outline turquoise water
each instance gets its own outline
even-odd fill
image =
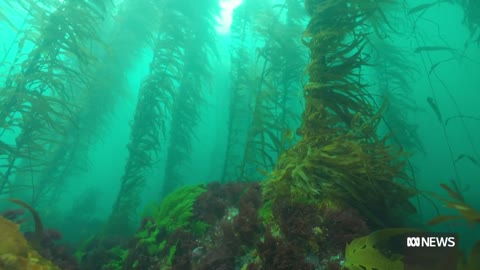
[[[303,89],[309,79],[306,69],[313,55],[301,41],[310,18],[305,10],[322,1],[246,1],[230,5],[212,0],[152,1],[27,1],[0,1],[1,64],[0,69],[0,198],[17,198],[29,204],[38,211],[46,227],[61,231],[64,243],[76,248],[88,238],[108,228],[123,234],[137,230],[152,203],[158,203],[179,187],[216,182],[268,182],[282,154],[302,140],[300,127],[306,102]],[[410,200],[419,213],[411,219],[422,225],[439,214],[457,214],[431,193],[449,196],[440,184],[456,185],[469,206],[479,210],[480,149],[478,97],[480,54],[478,38],[480,10],[468,1],[432,4],[410,0],[383,8],[389,24],[382,22],[377,36],[372,21],[354,30],[368,34],[361,52],[367,63],[353,71],[369,96],[369,102],[376,111],[387,99],[389,104],[377,133],[393,135],[388,142],[411,154],[405,169],[421,193]],[[479,228],[460,221],[436,226],[431,230],[459,232],[463,246],[470,247],[480,236]],[[33,229],[33,223],[28,216],[21,226],[25,232]],[[7,202],[1,202],[0,211],[16,208]]]

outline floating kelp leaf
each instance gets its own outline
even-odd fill
[[[432,225],[436,225],[442,222],[453,220],[464,219],[471,224],[469,225],[480,224],[480,213],[478,210],[474,209],[465,202],[464,201],[463,197],[460,192],[456,186],[452,189],[445,184],[441,184],[442,188],[446,189],[449,194],[449,196],[452,200],[446,199],[434,194],[433,195],[437,197],[444,202],[446,207],[456,210],[460,215],[456,216],[439,216],[429,221],[428,224]]]
[[[452,186],[453,184],[453,189],[448,186],[447,184],[441,183],[440,186],[448,192],[450,197],[459,201],[464,202],[464,198],[459,189],[455,181],[453,180],[451,180]]]
[[[448,221],[464,219],[463,218],[462,216],[446,215],[441,215],[434,218],[427,222],[427,225],[432,226],[439,225],[437,224],[443,223]]]

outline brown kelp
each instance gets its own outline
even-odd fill
[[[222,178],[223,182],[231,181],[239,178],[239,174],[238,161],[242,159],[245,146],[245,139],[251,117],[251,112],[250,108],[252,101],[252,96],[251,89],[254,89],[256,72],[254,68],[255,60],[252,56],[254,51],[251,45],[252,36],[253,20],[260,7],[265,3],[262,1],[255,1],[244,0],[241,5],[234,10],[230,29],[231,33],[230,53],[231,69],[231,78],[229,112],[227,142],[223,167]]]
[[[9,270],[32,269],[59,270],[60,268],[56,266],[51,262],[41,257],[28,243],[19,229],[19,225],[1,216],[0,217],[0,260],[0,268]]]
[[[411,86],[412,82],[410,79],[418,71],[414,68],[414,64],[409,60],[405,51],[395,46],[384,39],[379,39],[371,38],[372,62],[372,67],[376,82],[376,91],[380,96],[379,103],[389,103],[383,116],[388,129],[392,131],[393,142],[411,152],[417,152],[426,153],[423,144],[418,134],[418,126],[412,123],[412,115],[420,110],[412,96],[413,90]]]
[[[467,221],[471,225],[480,224],[480,211],[474,209],[466,202],[464,197],[460,190],[455,181],[452,181],[452,187],[443,183],[439,186],[444,189],[448,194],[448,198],[434,194],[432,195],[437,198],[445,204],[445,206],[458,212],[461,215],[441,215],[434,218],[428,222],[428,225],[436,225],[440,223],[452,220],[463,220]]]
[[[305,58],[300,42],[294,38],[301,33],[300,23],[303,13],[294,12],[300,4],[298,1],[287,1],[282,4],[276,5],[265,2],[258,7],[254,16],[253,24],[249,25],[259,37],[256,42],[262,44],[254,50],[256,55],[255,64],[251,63],[252,69],[258,74],[253,78],[246,77],[232,78],[238,84],[232,84],[232,91],[238,91],[242,87],[241,83],[247,79],[250,87],[244,95],[249,97],[248,102],[249,111],[243,112],[244,122],[248,123],[245,130],[244,149],[236,154],[240,158],[240,162],[236,166],[232,164],[228,165],[237,168],[233,178],[241,181],[260,179],[273,168],[278,157],[293,141],[293,130],[296,125],[296,107],[300,100],[292,89],[299,86],[299,81]],[[240,108],[235,112],[236,101],[232,98],[230,114],[232,118],[239,114]],[[234,149],[227,149],[227,155],[233,155]],[[234,62],[233,65],[246,66],[246,62],[240,63]],[[243,6],[239,8],[248,8],[248,1]],[[233,96],[242,97],[234,92]],[[232,129],[230,133],[238,133]],[[241,53],[243,48],[239,48]],[[236,76],[242,75],[237,73]]]
[[[84,89],[77,89],[80,93],[75,112],[76,126],[71,125],[67,130],[66,138],[60,144],[53,147],[48,154],[46,165],[38,175],[34,203],[38,203],[45,192],[39,189],[54,191],[62,186],[63,182],[75,173],[84,172],[90,167],[89,154],[92,145],[105,135],[105,129],[108,125],[112,113],[118,100],[126,95],[129,90],[126,76],[134,65],[140,51],[146,46],[152,42],[152,30],[158,10],[151,0],[133,1],[124,0],[121,4],[117,15],[100,26],[105,46],[93,48],[95,54],[100,60],[89,66],[93,74]],[[105,17],[112,13],[109,8],[105,13]],[[55,200],[54,196],[49,196],[49,200]]]
[[[24,8],[27,18],[28,27],[19,30],[17,37],[17,53],[14,57],[0,92],[1,111],[0,116],[0,124],[2,140],[2,167],[0,185],[0,194],[20,172],[28,171],[32,176],[48,163],[47,153],[66,138],[67,129],[71,126],[75,127],[75,117],[74,113],[80,93],[76,90],[84,89],[91,75],[88,67],[96,60],[88,48],[87,43],[92,46],[101,44],[98,34],[97,27],[103,18],[101,12],[107,4],[100,1],[81,1],[47,2],[43,5],[30,1],[18,1],[17,4]],[[22,51],[29,49],[28,54]]]
[[[209,12],[203,14],[201,10],[188,3],[180,1],[166,1],[161,3],[162,10],[167,10],[158,18],[158,23],[153,44],[153,56],[149,73],[142,83],[139,91],[128,148],[129,154],[124,174],[121,180],[121,187],[114,206],[110,221],[112,231],[130,223],[140,202],[140,195],[146,182],[146,175],[157,160],[161,145],[161,137],[166,138],[168,121],[172,117],[170,132],[172,137],[167,155],[175,162],[180,162],[180,157],[185,158],[190,142],[194,123],[198,118],[197,113],[189,111],[195,108],[196,104],[192,104],[200,101],[199,96],[205,78],[209,76],[206,64],[208,57],[207,51],[213,42],[211,38],[215,9],[215,5],[210,1],[203,2],[203,8]],[[167,179],[167,189],[176,187],[178,178]],[[178,167],[173,166],[169,170],[177,171]],[[179,130],[178,125],[182,125],[183,130]],[[198,44],[202,44],[199,49]]]
[[[140,201],[140,194],[145,184],[146,173],[151,169],[160,150],[160,136],[165,134],[167,118],[172,105],[177,80],[181,75],[183,53],[178,48],[176,44],[182,44],[184,36],[178,35],[178,29],[182,29],[181,20],[173,9],[172,12],[163,14],[159,21],[157,33],[153,43],[153,56],[150,66],[149,74],[143,79],[139,91],[131,129],[130,141],[127,146],[129,153],[124,174],[121,180],[120,190],[114,205],[110,220],[113,230],[114,226],[127,225],[132,221],[137,207]],[[172,22],[171,24],[162,24],[162,22]],[[173,21],[177,22],[175,29]]]
[[[167,151],[167,157],[161,197],[164,197],[178,188],[183,185],[183,180],[185,176],[181,174],[181,168],[190,157],[191,145],[195,137],[195,129],[201,118],[199,111],[204,104],[203,100],[204,92],[209,87],[213,75],[211,69],[211,64],[217,55],[216,38],[216,28],[215,30],[216,19],[219,15],[219,3],[215,0],[200,0],[195,2],[195,9],[192,8],[192,3],[185,2],[181,6],[180,12],[188,19],[184,29],[186,37],[190,37],[182,44],[184,53],[182,73],[171,110],[170,140]]]
[[[445,206],[457,212],[460,215],[442,215],[435,217],[427,223],[432,226],[447,222],[454,220],[462,220],[467,222],[471,226],[480,226],[480,212],[478,209],[474,209],[470,204],[466,202],[455,181],[452,181],[450,186],[444,183],[440,184],[440,187],[447,191],[448,197],[432,193],[433,197],[437,198],[445,204]],[[480,268],[480,240],[477,240],[464,260],[463,257],[458,263],[458,270],[474,270]]]
[[[299,1],[287,1],[283,3],[262,9],[256,18],[255,31],[258,35],[263,46],[257,48],[257,62],[259,74],[254,90],[254,96],[252,110],[252,120],[247,133],[245,152],[240,168],[240,179],[252,178],[257,180],[259,176],[254,177],[256,171],[265,172],[271,171],[275,165],[275,161],[293,142],[293,131],[297,127],[296,105],[300,104],[300,99],[292,89],[300,88],[300,77],[306,62],[306,53],[303,49],[299,40],[293,37],[301,35],[301,28],[300,23],[303,15],[287,11],[298,9]]]
[[[276,168],[265,185],[265,196],[274,202],[288,198],[295,200],[332,200],[337,203],[350,205],[360,211],[372,226],[383,226],[400,223],[398,211],[405,211],[407,215],[415,210],[407,200],[414,192],[396,181],[400,179],[409,180],[404,171],[405,153],[387,144],[387,138],[377,135],[377,128],[383,113],[382,109],[376,111],[360,78],[360,68],[368,62],[363,50],[368,41],[368,36],[371,31],[379,33],[388,25],[383,8],[391,1],[332,1],[305,1],[306,9],[311,18],[304,35],[303,42],[310,50],[310,62],[306,70],[309,81],[304,87],[305,107],[302,126],[298,131],[302,138],[296,145],[281,156]]]

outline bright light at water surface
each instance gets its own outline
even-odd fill
[[[220,17],[217,19],[219,24],[216,28],[219,33],[221,34],[225,34],[229,32],[230,30],[230,26],[232,22],[232,14],[234,9],[239,6],[242,2],[242,0],[220,0],[221,12]]]

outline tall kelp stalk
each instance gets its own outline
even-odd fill
[[[291,87],[292,77],[299,79],[301,75],[301,64],[291,62],[293,55],[297,60],[302,58],[302,52],[296,42],[295,37],[300,35],[301,29],[286,24],[282,18],[288,10],[288,6],[286,2],[282,5],[270,6],[262,11],[257,18],[256,31],[264,45],[257,49],[257,61],[259,73],[254,90],[254,98],[252,112],[252,121],[248,130],[245,148],[239,176],[241,180],[254,180],[263,177],[257,171],[264,172],[271,171],[275,165],[275,161],[285,149],[286,139],[292,134],[290,126],[294,120],[295,113],[287,107],[292,95]]]
[[[145,186],[146,176],[156,161],[161,149],[161,136],[165,137],[167,124],[179,79],[183,77],[183,63],[184,53],[182,48],[187,38],[185,31],[186,18],[175,8],[176,4],[172,1],[164,1],[161,6],[168,12],[164,12],[159,19],[158,29],[156,30],[153,47],[153,58],[151,62],[149,74],[143,80],[140,87],[131,128],[130,141],[127,146],[129,153],[124,174],[121,179],[121,185],[109,222],[109,231],[114,232],[124,232],[129,230],[135,216],[135,212],[141,201],[141,193]]]
[[[252,95],[250,110],[251,119],[246,134],[245,145],[238,167],[238,174],[235,178],[242,181],[249,180],[258,180],[264,177],[266,172],[272,170],[275,165],[275,161],[284,150],[293,137],[292,129],[295,125],[295,112],[292,106],[298,99],[293,88],[299,88],[299,82],[305,62],[302,61],[304,53],[300,43],[294,38],[300,35],[299,18],[293,18],[292,13],[288,13],[289,8],[298,9],[299,2],[287,1],[282,5],[263,5],[256,15],[255,32],[259,38],[258,42],[262,45],[256,49],[257,55],[255,68],[258,72],[253,82],[253,88],[247,90]]]
[[[238,162],[242,159],[245,146],[244,138],[248,129],[248,125],[251,116],[250,107],[252,96],[251,89],[254,89],[255,85],[254,60],[251,56],[255,50],[251,47],[252,41],[252,33],[253,19],[259,8],[262,4],[262,1],[248,0],[244,0],[241,5],[234,10],[233,15],[231,29],[230,57],[231,63],[231,76],[230,97],[228,127],[227,143],[222,175],[222,182],[231,181],[239,178],[238,173]]]
[[[376,81],[373,92],[378,93],[379,97],[376,102],[376,106],[380,107],[382,103],[387,104],[383,117],[383,122],[390,133],[391,140],[388,142],[398,146],[411,154],[426,153],[421,139],[418,133],[418,126],[413,122],[414,116],[419,110],[414,99],[411,98],[413,91],[410,78],[413,78],[417,71],[405,51],[388,42],[387,39],[379,39],[371,38],[369,46],[371,51],[373,75],[372,80]],[[414,166],[408,161],[408,167],[412,180],[407,183],[417,190],[417,185]],[[420,197],[417,196],[417,208],[421,212]],[[394,35],[396,33],[389,33],[388,36]]]
[[[140,55],[141,50],[152,43],[152,34],[158,12],[157,6],[150,0],[135,1],[131,0],[124,0],[118,13],[114,18],[112,24],[104,27],[106,51],[102,50],[98,53],[100,59],[92,69],[94,74],[86,89],[81,89],[82,95],[79,99],[80,105],[75,113],[77,128],[72,127],[68,129],[69,140],[65,140],[49,153],[49,160],[48,165],[41,173],[38,180],[40,189],[53,189],[63,186],[58,184],[77,171],[84,171],[89,167],[88,160],[88,155],[92,145],[98,141],[104,134],[104,128],[108,126],[108,122],[116,104],[120,97],[128,92],[128,86],[126,76]],[[35,200],[42,198],[43,192],[37,189]]]
[[[197,0],[194,4],[188,1],[186,1],[180,4],[183,8],[182,12],[187,20],[187,25],[186,34],[189,38],[184,44],[184,60],[183,75],[177,92],[172,110],[172,115],[166,165],[163,186],[161,193],[161,199],[183,184],[183,180],[185,176],[181,174],[181,169],[185,166],[191,151],[191,146],[195,133],[195,129],[201,117],[199,111],[203,102],[203,92],[210,84],[212,75],[211,70],[211,63],[214,57],[218,56],[216,45],[216,29],[215,31],[216,20],[219,15],[220,8],[218,0]]]
[[[18,42],[18,49],[25,48],[31,49],[28,53],[18,52],[0,91],[0,123],[2,143],[1,159],[2,169],[0,183],[0,193],[4,192],[15,176],[22,172],[28,171],[32,175],[48,165],[47,155],[52,149],[66,138],[67,130],[71,126],[76,127],[75,119],[76,101],[80,94],[74,90],[85,88],[91,76],[88,67],[96,61],[87,46],[95,46],[101,43],[98,36],[97,27],[102,21],[105,4],[101,1],[65,1],[52,6],[41,5],[30,1],[26,2],[20,1],[30,16],[28,29],[21,30],[22,34]]]
[[[280,200],[305,201],[345,204],[357,209],[365,217],[372,228],[391,225],[398,225],[406,215],[398,215],[400,210],[407,215],[415,210],[407,200],[414,192],[397,182],[397,179],[408,180],[404,172],[405,157],[401,151],[386,144],[387,138],[377,135],[377,127],[382,116],[383,110],[376,111],[361,79],[360,68],[368,63],[363,50],[368,41],[368,37],[371,32],[380,33],[387,22],[382,7],[391,1],[339,0],[307,0],[304,5],[311,18],[304,33],[304,43],[310,50],[310,63],[306,69],[309,81],[304,87],[305,107],[302,126],[298,131],[303,138],[294,146],[280,157],[278,165],[265,185],[265,197],[274,204]]]
[[[409,60],[408,56],[404,51],[383,39],[372,39],[371,46],[372,66],[374,79],[376,82],[376,92],[380,95],[379,104],[386,102],[388,106],[385,111],[383,117],[388,129],[393,132],[392,137],[392,142],[397,144],[410,152],[416,152],[425,153],[423,144],[418,134],[418,126],[412,122],[412,115],[420,110],[413,99],[411,98],[413,91],[410,80],[415,74],[414,64]]]
[[[278,45],[276,47],[277,54],[282,56],[278,58],[273,58],[272,66],[274,77],[273,79],[277,84],[281,92],[280,102],[282,110],[278,113],[276,121],[280,123],[276,124],[286,128],[282,131],[281,138],[282,150],[278,155],[295,144],[294,132],[302,120],[297,116],[303,108],[303,96],[301,96],[302,83],[299,79],[299,74],[303,74],[304,68],[308,61],[308,52],[301,42],[296,36],[303,31],[304,25],[306,21],[306,15],[302,0],[287,0],[280,9],[287,9],[284,11],[283,26],[278,29],[276,34],[272,34],[272,39],[276,40]]]
[[[50,204],[58,200],[58,198],[62,193],[69,177],[76,172],[85,171],[88,165],[88,151],[93,140],[93,134],[99,127],[98,122],[96,126],[93,122],[105,118],[99,108],[105,109],[108,108],[107,104],[112,104],[111,100],[97,98],[102,93],[109,91],[111,96],[118,96],[120,91],[117,87],[112,91],[115,81],[121,81],[121,75],[114,79],[110,78],[107,85],[112,86],[111,88],[105,87],[100,88],[102,82],[98,80],[101,73],[103,79],[107,79],[106,74],[97,67],[106,64],[105,50],[109,52],[109,56],[114,51],[110,45],[107,47],[102,45],[89,43],[84,47],[88,48],[88,52],[92,58],[103,57],[102,61],[93,61],[86,67],[92,76],[87,79],[93,80],[80,85],[72,85],[71,87],[81,87],[78,89],[72,89],[73,92],[77,93],[74,101],[75,105],[72,109],[72,115],[75,120],[67,124],[63,138],[50,146],[49,151],[45,153],[43,166],[39,166],[35,173],[30,171],[26,171],[18,172],[12,185],[18,189],[23,186],[32,185],[33,189],[32,195],[25,199],[31,200],[31,204],[39,208],[41,204]],[[106,1],[103,3],[99,2],[97,18],[101,19],[101,24],[94,25],[98,34],[101,35],[102,28],[105,32],[105,19],[112,11],[114,7],[110,1]],[[95,109],[98,113],[87,118],[82,117],[86,111]],[[22,197],[22,193],[16,193],[9,196]],[[109,70],[112,73],[114,70],[111,66]]]
[[[177,155],[188,154],[180,151],[189,145],[189,134],[181,134],[177,137],[178,128],[174,125],[182,125],[188,129],[192,129],[190,120],[195,120],[198,114],[191,115],[190,106],[197,106],[199,91],[202,84],[197,84],[209,76],[207,58],[201,56],[214,41],[210,37],[215,18],[212,14],[212,2],[206,2],[201,5],[194,5],[187,1],[164,1],[161,5],[164,11],[159,17],[159,26],[154,43],[154,56],[150,66],[150,74],[143,80],[139,93],[133,121],[130,142],[128,146],[129,154],[124,174],[121,181],[121,186],[110,220],[111,230],[129,230],[125,226],[130,225],[136,210],[141,201],[140,196],[145,184],[147,174],[157,160],[161,145],[160,141],[161,137],[166,137],[168,121],[170,117],[180,123],[172,122],[171,143],[177,143],[179,147],[172,151],[173,146],[169,146],[167,155],[173,158]],[[176,186],[168,182],[167,186]],[[179,154],[172,152],[180,150]]]

